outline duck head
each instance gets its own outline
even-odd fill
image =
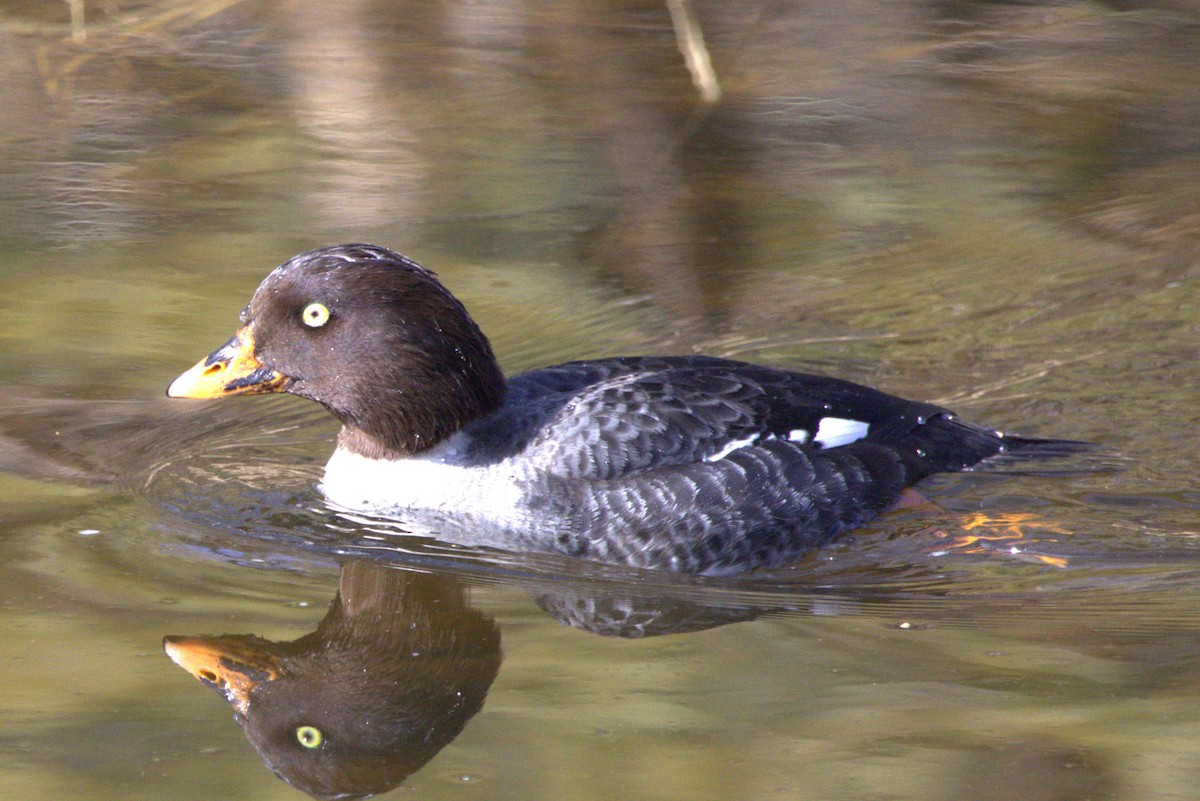
[[[284,392],[318,401],[344,424],[338,445],[373,458],[392,458],[422,451],[501,405],[505,383],[488,341],[464,308],[431,272],[399,253],[372,245],[348,244],[316,249],[295,256],[268,275],[241,314],[241,326],[231,339],[177,378],[166,391],[170,398],[219,398],[233,395]]]

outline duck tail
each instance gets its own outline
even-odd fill
[[[992,429],[967,422],[947,414],[933,417],[909,437],[909,443],[922,465],[922,473],[964,470],[985,462],[988,466],[1049,459],[1058,459],[1094,450],[1096,446],[1087,442],[1063,439],[1030,438],[1004,434]]]
[[[1077,454],[1096,451],[1099,447],[1094,443],[1078,440],[1046,438],[1030,438],[1012,435],[1000,434],[1003,446],[996,457],[1001,461],[1017,461],[1064,458]]]

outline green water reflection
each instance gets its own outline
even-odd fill
[[[289,401],[198,410],[161,401],[164,385],[225,335],[264,272],[299,250],[340,241],[372,241],[404,251],[436,270],[482,324],[507,370],[615,353],[706,352],[839,375],[947,405],[1008,430],[1095,440],[1113,449],[1114,473],[937,478],[927,492],[950,511],[943,521],[900,512],[789,569],[727,582],[654,579],[403,541],[409,560],[502,632],[504,659],[480,711],[394,793],[436,798],[1193,799],[1200,758],[1199,544],[1195,482],[1200,157],[1200,18],[1189,3],[693,2],[722,97],[705,104],[688,74],[667,3],[125,0],[71,4],[0,1],[0,244],[0,621],[6,633],[0,673],[0,785],[11,798],[298,798],[263,766],[221,702],[172,664],[160,650],[164,634],[242,634],[288,643],[316,630],[337,591],[341,564],[322,540],[334,529],[313,488],[333,430],[314,409]],[[1065,567],[1021,560],[1004,548],[952,550],[941,536],[977,510],[1038,512],[1048,522],[1023,549],[1065,560]],[[683,627],[691,633],[635,637],[613,621]]]

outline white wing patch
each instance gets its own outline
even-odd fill
[[[805,429],[798,428],[792,430],[787,433],[786,438],[789,441],[803,444],[809,441],[810,437],[810,433]]]
[[[759,440],[759,435],[754,434],[745,438],[731,441],[727,444],[719,451],[705,458],[706,462],[713,462],[721,460],[733,452],[743,447],[753,444]]]
[[[821,418],[815,437],[807,429],[799,428],[788,431],[785,437],[787,441],[803,445],[811,441],[825,448],[832,448],[848,444],[866,437],[869,429],[869,423],[850,419],[833,417]],[[723,459],[741,448],[774,439],[774,435],[753,435],[728,442],[725,446],[705,459],[708,463]]]
[[[869,423],[850,419],[833,417],[827,417],[820,420],[816,434],[812,439],[817,443],[826,448],[832,448],[846,445],[866,437],[869,429]]]

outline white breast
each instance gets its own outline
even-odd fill
[[[498,522],[518,523],[521,492],[506,461],[484,466],[464,466],[447,459],[454,452],[440,446],[425,454],[398,460],[371,459],[340,449],[336,450],[327,464],[320,489],[333,504],[352,510],[377,513],[428,512],[444,512],[467,516],[479,514]]]

